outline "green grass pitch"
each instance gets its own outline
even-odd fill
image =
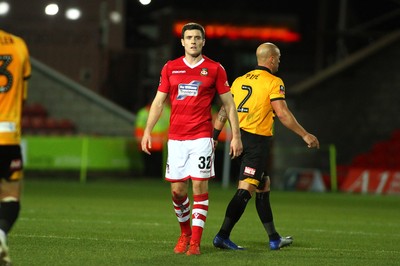
[[[20,217],[9,235],[8,243],[13,264],[18,266],[33,265],[164,265],[304,265],[400,265],[400,196],[355,195],[336,193],[316,193],[273,191],[271,196],[276,228],[283,235],[292,235],[295,239],[293,245],[278,251],[269,251],[266,234],[256,214],[254,199],[250,201],[244,214],[232,233],[231,238],[236,243],[245,247],[245,251],[232,251],[220,250],[213,247],[212,240],[221,225],[226,206],[235,191],[234,187],[225,190],[215,181],[210,181],[210,200],[209,211],[201,248],[202,256],[175,255],[172,251],[179,234],[179,227],[172,206],[168,183],[162,180],[148,179],[116,180],[97,180],[82,184],[76,181],[31,179],[26,178],[24,187]]]

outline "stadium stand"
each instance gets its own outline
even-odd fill
[[[76,133],[76,127],[73,121],[65,118],[59,119],[49,116],[48,110],[42,105],[38,103],[34,103],[25,106],[24,109],[22,119],[22,133],[25,135],[72,135]]]
[[[135,118],[133,113],[122,108],[120,106],[72,80],[61,73],[37,60],[31,57],[32,67],[32,76],[30,80],[30,88],[28,98],[26,103],[27,113],[38,112],[39,107],[31,108],[39,102],[51,116],[47,116],[58,120],[59,126],[69,133],[73,132],[85,135],[108,136],[122,136],[131,137]],[[71,123],[74,125],[75,129],[71,129]],[[27,125],[31,121],[25,121]],[[47,123],[52,124],[49,120]]]
[[[392,133],[389,139],[379,141],[373,144],[372,148],[367,152],[356,155],[353,159],[350,166],[354,167],[373,168],[381,168],[391,170],[400,170],[400,129],[395,129]]]

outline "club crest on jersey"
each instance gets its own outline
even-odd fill
[[[202,68],[201,72],[200,73],[201,76],[207,76],[208,74],[208,69],[206,68]]]
[[[201,82],[199,81],[193,81],[188,84],[179,84],[178,87],[178,95],[176,99],[178,100],[182,100],[189,96],[197,96],[198,94],[199,87],[201,84]]]

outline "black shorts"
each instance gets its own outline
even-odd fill
[[[243,152],[239,158],[240,162],[240,166],[239,179],[250,183],[260,188],[264,185],[265,181],[263,177],[267,175],[267,170],[268,162],[270,158],[270,154],[271,144],[272,137],[258,135],[254,134],[241,130],[242,141],[243,147]]]
[[[13,181],[20,180],[22,177],[23,163],[22,158],[21,149],[19,145],[0,145],[0,179],[4,179],[8,181]]]

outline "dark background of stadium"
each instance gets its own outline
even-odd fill
[[[11,11],[9,15],[0,18],[1,28],[13,32],[26,40],[31,50],[31,55],[92,90],[104,96],[130,111],[135,112],[147,102],[156,89],[160,70],[165,60],[182,55],[182,48],[177,37],[172,35],[171,28],[174,21],[196,21],[204,24],[213,23],[244,25],[288,25],[301,34],[301,41],[294,43],[275,43],[281,48],[282,58],[278,75],[284,79],[287,89],[289,105],[305,127],[318,135],[323,146],[333,142],[339,149],[338,163],[349,163],[355,155],[368,150],[374,142],[388,138],[393,130],[400,127],[398,104],[400,82],[393,70],[399,68],[399,43],[385,49],[323,82],[298,95],[291,95],[290,88],[321,70],[338,62],[399,28],[400,1],[393,0],[371,1],[344,0],[340,1],[320,0],[298,1],[199,1],[153,1],[149,6],[142,6],[135,0],[76,1],[72,0],[59,2],[61,11],[70,5],[82,8],[82,18],[76,21],[66,21],[62,16],[45,17],[42,10],[47,1],[17,1],[10,1]],[[248,40],[207,39],[205,54],[223,64],[227,70],[230,83],[238,75],[255,66],[254,52],[260,40]],[[102,13],[105,9],[109,11],[118,8],[123,11],[122,24],[111,24]],[[282,131],[281,138],[288,143],[299,143],[297,137]],[[341,5],[345,5],[345,10],[341,9]],[[338,26],[342,21],[344,26]]]

